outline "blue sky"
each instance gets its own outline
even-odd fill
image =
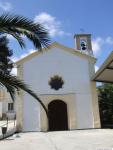
[[[73,36],[77,33],[81,33],[81,29],[83,29],[84,33],[88,33],[92,34],[92,43],[95,56],[98,59],[96,64],[97,68],[98,68],[107,57],[113,49],[113,0],[59,0],[21,0],[23,1],[17,0],[0,0],[0,12],[1,14],[5,12],[23,15],[35,21],[39,21],[45,25],[50,31],[50,36],[51,34],[52,41],[56,41],[61,43],[69,47],[74,47],[74,41]],[[30,42],[26,41],[27,45],[26,49],[22,50],[20,48],[18,44],[13,38],[9,37],[10,41],[10,45],[13,50],[14,50],[14,55],[15,59],[24,56],[28,53],[33,52],[34,48]]]

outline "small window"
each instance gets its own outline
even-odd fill
[[[8,111],[13,111],[14,109],[14,103],[8,103]]]

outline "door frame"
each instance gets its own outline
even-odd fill
[[[59,104],[59,108],[64,109],[64,112],[61,112],[65,115],[63,116],[62,114],[62,117],[65,117],[65,119],[63,123],[64,127],[61,128],[63,129],[57,129],[57,126],[56,129],[53,129],[54,130],[50,129],[50,122],[55,121],[55,120],[57,121],[57,119],[58,116],[59,115],[53,116],[57,118],[56,119],[54,120],[52,120],[50,121],[51,118],[49,118],[48,123],[49,131],[61,131],[68,130],[68,115],[67,106],[67,102],[66,104],[63,100],[57,99],[56,99],[52,101],[48,104],[48,113],[50,111],[49,108],[53,108],[51,107],[55,108],[55,104],[57,108]],[[54,123],[51,124],[53,124],[53,128],[54,128]],[[59,122],[55,123],[57,124]],[[57,110],[56,111],[57,113]]]
[[[56,99],[60,99],[66,103],[67,104],[67,108],[68,124],[68,130],[78,129],[77,128],[77,120],[76,105],[76,97],[75,93],[68,93],[64,94],[43,94],[39,95],[40,98],[46,107],[47,108],[48,108],[48,104],[52,101]],[[48,120],[45,112],[43,108],[40,106],[40,131],[48,131]]]

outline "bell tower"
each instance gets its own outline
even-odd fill
[[[89,55],[92,55],[93,56],[92,46],[91,41],[91,34],[75,34],[74,38],[76,43],[76,49],[81,51]]]

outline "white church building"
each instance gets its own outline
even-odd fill
[[[100,123],[98,103],[98,99],[96,89],[96,83],[92,79],[95,73],[94,68],[96,60],[93,55],[91,43],[91,34],[77,34],[75,36],[76,48],[69,48],[60,44],[56,42],[50,45],[48,49],[43,49],[43,52],[36,51],[32,53],[16,62],[18,70],[18,75],[20,79],[24,80],[27,84],[31,85],[32,90],[36,92],[39,97],[45,105],[48,111],[49,115],[49,119],[48,120],[45,112],[40,104],[32,97],[28,94],[20,90],[19,96],[17,96],[16,105],[17,131],[51,131],[66,130],[83,129],[96,128],[100,128]]]

